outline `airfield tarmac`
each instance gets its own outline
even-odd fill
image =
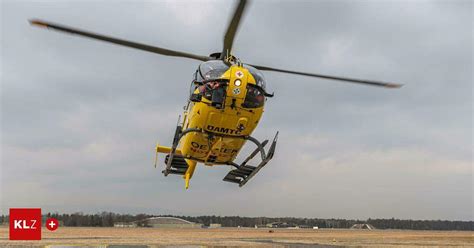
[[[474,232],[470,231],[417,231],[395,230],[372,230],[324,229],[315,230],[311,229],[264,229],[242,228],[192,229],[129,228],[61,227],[53,233],[43,228],[42,241],[8,241],[8,227],[0,227],[0,247],[62,247],[70,247],[74,245],[90,247],[188,247],[314,247],[474,247]]]

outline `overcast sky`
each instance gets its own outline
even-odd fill
[[[160,155],[159,169],[153,168],[154,144],[170,145],[178,116],[186,102],[191,77],[199,62],[187,59],[172,58],[32,27],[26,22],[30,18],[38,18],[100,33],[168,48],[205,55],[221,50],[223,36],[233,5],[233,1],[73,1],[22,1],[2,0],[1,55],[2,60],[1,109],[2,116],[1,213],[6,214],[11,207],[42,207],[43,211],[74,212],[108,211],[137,213],[203,215],[290,216],[320,218],[396,218],[473,220],[472,128],[473,114],[473,1],[261,1],[251,3],[234,44],[234,53],[245,62],[298,70],[405,83],[402,89],[385,89],[269,72],[265,74],[274,98],[268,100],[263,118],[253,135],[259,139],[271,138],[278,129],[280,137],[275,158],[244,187],[221,181],[230,168],[198,166],[187,192],[181,177],[171,175],[165,178],[161,173],[164,156]]]

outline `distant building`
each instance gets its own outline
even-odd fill
[[[202,228],[203,225],[198,223],[194,223],[183,219],[172,217],[152,217],[139,222],[145,223],[144,224],[144,226],[156,228]]]
[[[270,223],[266,225],[266,227],[271,228],[293,228],[297,227],[297,226],[293,224],[289,224],[285,222],[272,222],[274,223]]]
[[[137,224],[133,222],[116,222],[115,224],[114,222],[114,227],[128,228],[133,227],[137,227]]]
[[[220,228],[223,226],[221,224],[215,223],[211,223],[209,226],[209,228]]]
[[[370,224],[365,223],[363,224],[355,224],[349,229],[363,229],[372,230],[376,229],[375,227]]]

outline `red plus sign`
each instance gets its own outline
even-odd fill
[[[59,223],[57,219],[53,218],[49,218],[46,222],[46,226],[48,230],[53,231],[54,231],[59,227]]]

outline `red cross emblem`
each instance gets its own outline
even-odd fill
[[[242,71],[237,71],[235,75],[239,78],[242,78],[244,74],[243,73]]]

